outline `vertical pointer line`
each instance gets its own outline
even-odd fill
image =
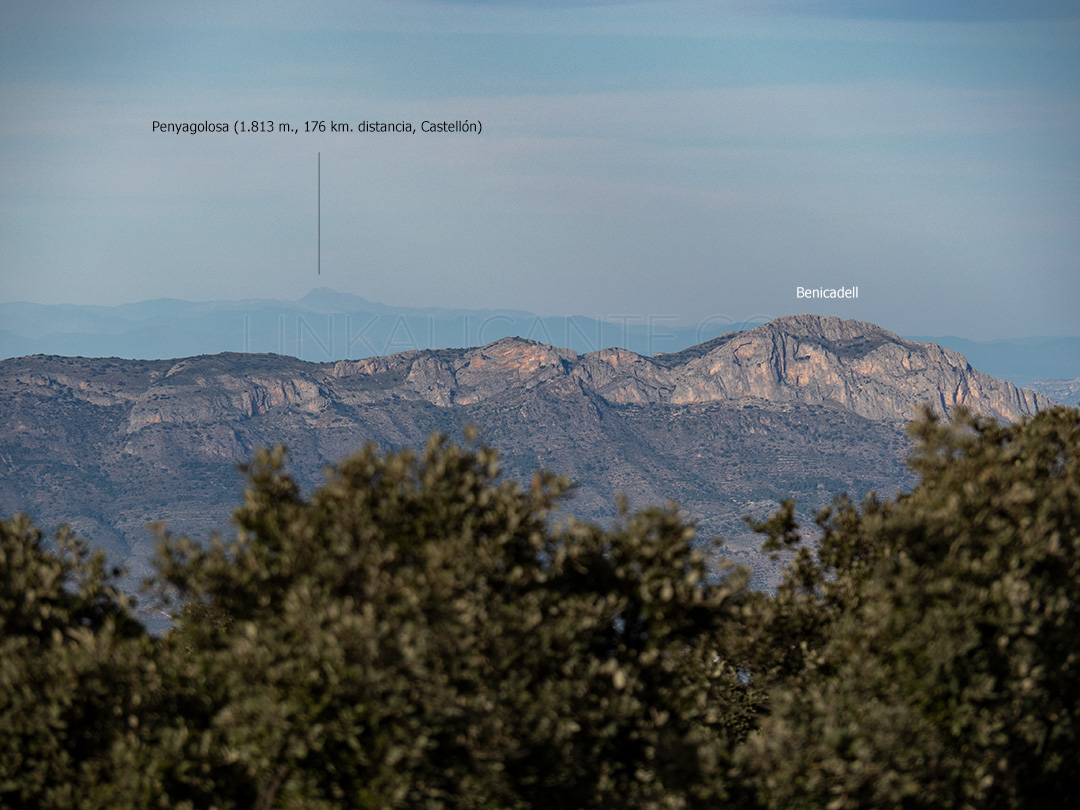
[[[321,275],[321,153],[319,151],[317,159],[317,230],[318,234],[317,263],[317,274]]]

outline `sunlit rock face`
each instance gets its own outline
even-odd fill
[[[171,529],[202,537],[227,527],[228,515],[240,501],[243,479],[237,469],[260,446],[286,445],[290,452],[290,469],[306,489],[321,483],[324,469],[370,441],[386,448],[421,447],[434,430],[460,440],[464,425],[473,425],[502,453],[507,474],[525,482],[538,467],[571,477],[577,486],[567,508],[582,518],[613,520],[616,495],[626,493],[635,507],[675,500],[706,534],[724,534],[727,554],[767,571],[769,563],[741,518],[748,513],[763,517],[783,498],[795,496],[808,514],[842,491],[859,498],[870,489],[889,494],[912,483],[904,460],[911,447],[903,427],[926,404],[940,415],[960,405],[994,418],[1012,421],[1053,404],[1045,397],[973,370],[959,353],[907,340],[871,324],[799,314],[671,354],[646,357],[616,347],[584,354],[512,337],[478,348],[408,352],[365,360],[318,364],[271,354],[228,354],[156,361],[37,356],[0,361],[0,514],[23,510],[47,527],[66,522],[128,564],[136,578],[148,572],[156,540],[146,529],[148,521],[167,520]]]
[[[834,404],[874,420],[911,420],[926,405],[941,416],[960,405],[995,418],[1012,421],[1048,406],[1047,398],[973,370],[962,355],[931,344],[911,342],[872,324],[830,317],[800,315],[781,318],[752,330],[728,335],[677,354],[647,358],[622,349],[607,349],[583,355],[512,337],[481,348],[451,352],[412,352],[385,359],[338,365],[335,374],[373,375],[404,374],[403,392],[442,406],[478,402],[514,387],[530,388],[561,375],[572,376],[609,403],[622,405],[656,403],[683,405],[752,398],[778,403]]]
[[[960,405],[994,418],[1012,421],[1049,406],[1049,399],[972,369],[963,356],[935,345],[909,341],[872,324],[830,317],[799,315],[781,318],[752,330],[728,335],[676,355],[652,359],[665,361],[667,374],[652,376],[655,392],[672,392],[668,401],[679,404],[751,397],[772,401],[839,405],[867,418],[881,420],[911,420],[927,405],[941,416]]]

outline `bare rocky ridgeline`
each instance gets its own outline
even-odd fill
[[[941,416],[960,405],[1010,422],[1048,406],[1047,398],[971,369],[962,355],[931,344],[909,342],[873,324],[808,315],[784,317],[752,330],[730,334],[676,354],[645,357],[616,348],[583,355],[511,337],[481,348],[451,352],[415,352],[356,362],[341,361],[334,365],[334,376],[402,380],[393,395],[418,396],[437,405],[471,405],[513,387],[533,387],[563,375],[614,405],[694,405],[751,398],[781,403],[840,406],[868,419],[909,421],[927,404]]]
[[[1053,404],[1043,396],[973,370],[961,355],[934,345],[907,341],[873,324],[800,314],[725,336],[675,354],[644,357],[618,348],[583,354],[513,337],[480,348],[407,352],[382,358],[317,364],[276,355],[221,354],[161,362],[34,356],[0,361],[0,511],[26,511],[46,527],[65,521],[127,563],[135,577],[147,574],[155,540],[145,524],[164,519],[171,529],[203,537],[224,529],[244,483],[236,469],[260,444],[289,446],[292,472],[305,488],[318,485],[324,468],[371,440],[388,447],[420,446],[435,429],[456,438],[469,423],[503,453],[507,474],[524,479],[538,466],[566,474],[579,484],[566,510],[593,520],[612,520],[616,493],[626,492],[635,507],[673,500],[698,521],[703,534],[722,533],[730,556],[753,565],[765,582],[774,578],[776,569],[757,553],[758,540],[745,530],[743,514],[766,515],[782,497],[796,496],[807,513],[845,491],[858,498],[871,489],[889,495],[913,482],[903,462],[909,446],[902,427],[926,405],[941,415],[960,405],[1001,420],[1016,420]]]

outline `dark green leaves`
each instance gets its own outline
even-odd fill
[[[527,488],[499,478],[495,451],[433,438],[421,454],[361,451],[330,472],[325,486],[305,497],[284,470],[284,450],[261,452],[252,463],[234,538],[202,544],[164,535],[156,587],[177,609],[175,629],[153,640],[128,615],[126,601],[111,584],[103,563],[62,533],[55,553],[23,518],[0,526],[0,807],[339,808],[831,807],[974,808],[1068,805],[1079,796],[1074,764],[1080,759],[1080,413],[1058,409],[1012,427],[963,416],[948,424],[928,417],[912,428],[921,442],[912,463],[923,479],[912,492],[894,498],[838,499],[818,517],[817,548],[805,542],[791,502],[761,526],[771,551],[792,553],[787,578],[774,594],[746,592],[744,572],[717,571],[674,506],[622,515],[611,529],[554,518],[566,481],[538,473]]]
[[[923,479],[912,492],[885,503],[870,499],[858,509],[843,501],[819,520],[824,532],[816,566],[797,568],[765,612],[781,625],[793,627],[803,655],[785,657],[774,682],[772,711],[743,752],[743,762],[758,773],[769,804],[788,807],[995,807],[1050,806],[1080,795],[1074,764],[1080,760],[1080,683],[1075,639],[1080,637],[1080,413],[1060,408],[1011,427],[965,415],[948,424],[929,417],[912,427],[921,442],[912,463]]]

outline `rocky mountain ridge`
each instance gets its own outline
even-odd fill
[[[647,357],[617,348],[580,354],[522,338],[506,338],[480,348],[413,351],[363,360],[316,364],[278,355],[226,354],[157,361],[30,356],[0,362],[0,510],[28,512],[46,526],[66,521],[141,572],[154,542],[145,525],[157,519],[198,537],[225,526],[243,483],[235,468],[260,445],[286,444],[291,452],[294,473],[306,487],[319,483],[322,469],[371,440],[385,447],[419,446],[433,429],[458,437],[464,424],[475,424],[503,454],[508,474],[524,478],[541,465],[571,476],[579,484],[571,509],[587,519],[611,519],[615,494],[626,491],[636,507],[673,499],[700,521],[703,532],[723,532],[735,554],[753,555],[756,539],[748,536],[740,517],[768,512],[778,499],[795,494],[809,509],[824,505],[835,492],[895,491],[911,482],[902,462],[908,445],[902,427],[925,403],[940,414],[961,405],[1002,420],[1014,420],[1050,406],[1050,399],[972,370],[961,354],[906,340],[871,324],[799,314],[721,337],[678,353]]]
[[[45,375],[42,368],[55,368],[56,358],[35,359],[40,368],[10,378],[13,382],[62,388],[95,405],[130,405],[126,430],[130,434],[151,423],[196,424],[223,418],[248,418],[284,406],[315,415],[333,406],[384,403],[402,399],[428,402],[441,407],[475,404],[514,388],[527,390],[563,377],[615,405],[642,404],[687,405],[751,398],[777,403],[832,404],[874,420],[911,420],[925,404],[941,416],[959,406],[1011,422],[1049,406],[1049,398],[973,370],[962,355],[935,345],[911,342],[872,324],[806,315],[780,318],[753,330],[728,334],[681,353],[646,357],[620,348],[582,354],[519,338],[508,338],[474,349],[408,351],[385,357],[318,365],[272,355],[215,355],[171,361],[129,361],[142,371],[139,390],[119,389],[95,377],[85,379],[61,370]]]
[[[677,353],[729,332],[750,330],[760,323],[734,323],[718,313],[696,322],[659,322],[644,313],[615,316],[547,315],[517,310],[422,308],[390,306],[321,287],[295,301],[260,299],[198,302],[164,299],[112,306],[0,303],[0,359],[38,354],[163,359],[230,352],[279,354],[316,362],[384,356],[409,350],[483,346],[504,337],[519,336],[586,354],[614,345],[650,357],[659,352]],[[975,368],[1024,387],[1041,380],[1071,380],[1080,375],[1080,336],[1048,336],[976,341],[949,335],[907,337],[908,341],[931,342],[963,354]]]

